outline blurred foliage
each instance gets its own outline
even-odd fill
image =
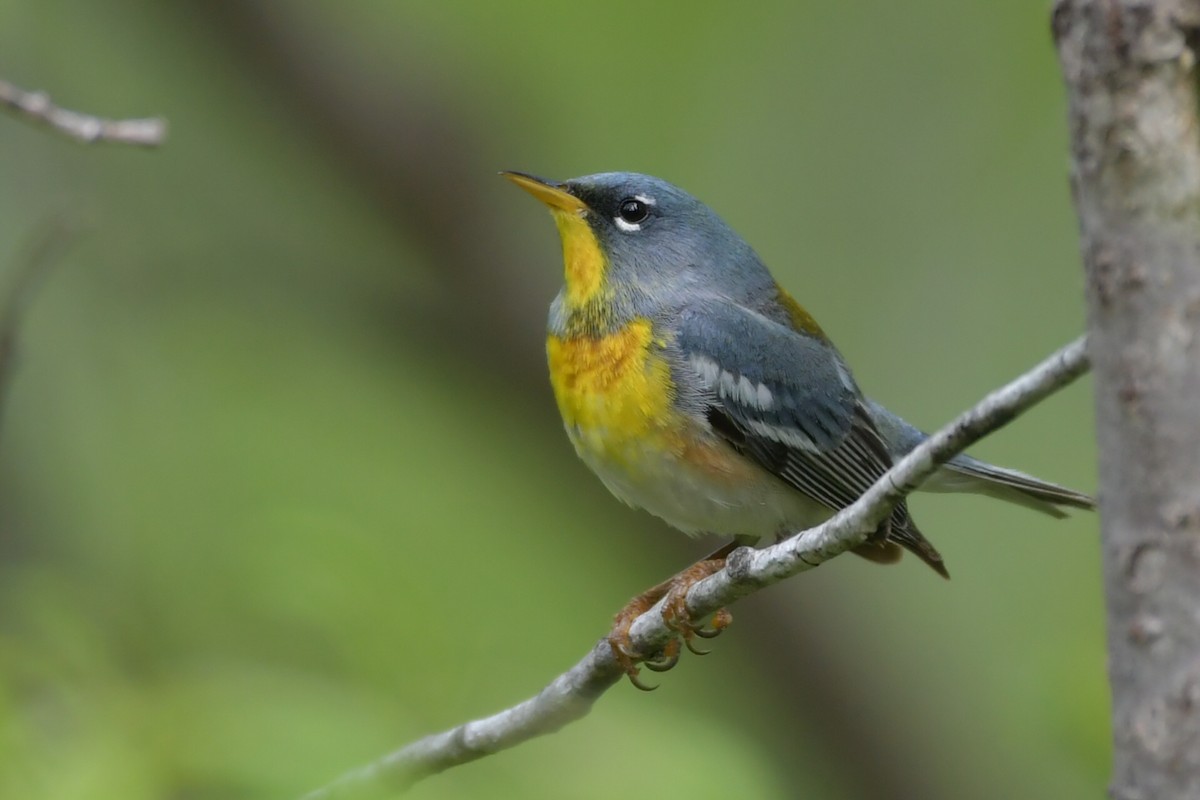
[[[1063,100],[1043,2],[765,3],[735,12],[722,3],[484,3],[221,0],[190,4],[124,0],[4,0],[0,5],[0,74],[24,87],[46,89],[63,105],[108,116],[166,115],[172,138],[161,152],[80,146],[0,115],[0,239],[9,277],[31,232],[52,214],[69,213],[86,231],[44,284],[25,320],[0,446],[0,797],[254,799],[297,795],[416,736],[504,707],[530,694],[585,652],[627,597],[709,550],[610,499],[569,450],[542,374],[542,324],[560,270],[554,228],[531,200],[494,177],[504,167],[560,177],[613,169],[648,171],[684,185],[727,217],[834,336],[866,389],[915,422],[933,428],[1082,328],[1080,273],[1066,179]],[[848,558],[750,600],[708,660],[686,659],[653,696],[620,686],[589,717],[556,735],[427,781],[412,796],[556,798],[624,795],[861,798],[1093,798],[1103,792],[1109,755],[1096,518],[1085,514],[1060,523],[976,498],[917,497],[913,509],[956,575],[944,584],[912,560],[888,570]],[[980,455],[1083,488],[1094,484],[1087,385],[1066,391],[975,450]]]

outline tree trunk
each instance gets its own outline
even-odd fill
[[[1197,124],[1196,45],[1200,31],[1200,0],[1058,0],[1052,23],[1068,92],[1072,190],[1079,215],[1089,311],[1090,350],[1095,378],[1097,435],[1100,453],[1100,502],[1108,625],[1109,668],[1113,700],[1114,766],[1110,794],[1119,800],[1194,800],[1200,797],[1200,129]]]

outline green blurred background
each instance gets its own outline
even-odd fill
[[[1075,227],[1066,180],[1064,105],[1044,2],[764,3],[735,12],[729,3],[498,3],[293,1],[0,0],[0,76],[74,107],[109,116],[165,115],[173,127],[163,151],[80,145],[0,115],[0,266],[7,281],[45,220],[65,213],[84,232],[42,285],[25,317],[0,440],[0,796],[15,798],[290,798],[406,741],[524,699],[587,651],[625,599],[711,549],[615,502],[576,459],[561,429],[544,374],[543,323],[561,271],[556,231],[541,207],[495,175],[510,168],[561,178],[610,169],[660,174],[702,197],[742,233],[836,340],[866,390],[918,424],[933,428],[1078,333],[1083,321]],[[889,570],[847,557],[748,600],[709,659],[688,658],[649,696],[622,684],[574,727],[422,783],[412,797],[559,797],[1090,798],[1102,796],[1110,756],[1096,521],[1090,514],[1060,522],[978,498],[918,496],[912,507],[956,576],[947,584],[911,559]],[[1087,382],[1055,397],[973,452],[1086,490],[1095,484]]]

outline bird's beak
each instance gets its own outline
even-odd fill
[[[555,183],[523,173],[512,171],[504,171],[500,174],[554,210],[577,213],[584,211],[588,208],[583,201],[568,191],[565,184]]]

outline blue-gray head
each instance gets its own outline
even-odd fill
[[[563,244],[566,286],[564,296],[568,309],[580,307],[597,298],[603,290],[641,290],[663,300],[665,294],[686,286],[700,287],[741,300],[774,285],[755,253],[715,212],[683,190],[661,179],[636,173],[616,172],[585,176],[559,183],[509,171],[504,175],[548,206],[557,222]]]

